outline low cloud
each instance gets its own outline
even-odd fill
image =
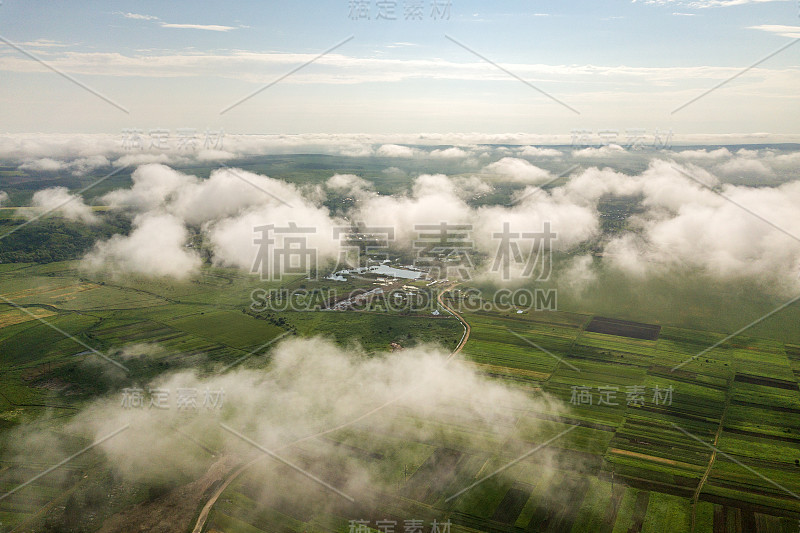
[[[772,175],[772,171],[766,164],[759,160],[750,158],[743,158],[739,157],[730,160],[717,166],[716,170],[724,176],[747,179],[762,178]]]
[[[64,169],[67,165],[66,163],[49,158],[42,158],[21,164],[18,168],[21,170],[26,170],[46,172],[56,172]]]
[[[609,145],[598,147],[589,147],[573,151],[571,156],[578,158],[614,158],[629,153],[622,146],[615,144],[609,144]]]
[[[461,159],[469,157],[469,152],[457,147],[452,147],[445,149],[436,149],[430,152],[428,155],[433,158],[440,159]]]
[[[138,216],[134,219],[132,232],[127,236],[116,235],[107,240],[96,243],[95,247],[83,258],[82,267],[93,272],[105,272],[115,275],[137,274],[148,277],[167,277],[182,279],[194,274],[201,266],[201,259],[195,251],[186,247],[190,235],[180,219],[172,215],[147,213]]]
[[[773,282],[777,290],[797,285],[796,273],[800,267],[800,242],[774,228],[773,224],[789,232],[800,226],[800,214],[796,207],[800,202],[800,182],[795,181],[773,188],[755,188],[721,184],[721,191],[729,200],[701,187],[684,176],[677,169],[666,163],[655,163],[644,173],[640,189],[647,210],[631,220],[635,231],[616,237],[605,246],[605,261],[630,273],[640,275],[659,274],[667,271],[700,270],[710,277],[727,279],[752,278]],[[696,168],[686,172],[709,184]]]
[[[457,148],[475,158],[505,156],[483,168],[484,175],[423,174],[413,179],[409,192],[392,195],[379,194],[368,180],[355,175],[337,174],[314,186],[299,186],[237,168],[218,169],[204,179],[158,164],[141,165],[132,175],[132,186],[107,193],[101,201],[139,218],[139,236],[148,226],[141,221],[167,215],[172,237],[167,249],[178,258],[173,268],[145,268],[140,257],[125,246],[131,237],[118,236],[91,253],[87,262],[97,268],[101,260],[108,260],[112,269],[184,277],[196,271],[199,259],[184,237],[194,232],[215,264],[236,266],[250,272],[261,249],[254,242],[257,227],[312,228],[305,236],[318,264],[338,256],[341,243],[333,238],[333,229],[357,221],[372,227],[395,227],[397,248],[410,249],[419,232],[416,226],[447,224],[473,226],[471,237],[478,252],[491,259],[497,251],[497,235],[507,222],[512,232],[541,232],[546,221],[559,236],[553,247],[564,252],[589,242],[603,256],[602,265],[637,275],[691,269],[712,276],[732,278],[746,276],[770,282],[795,282],[800,255],[793,241],[700,185],[693,180],[740,197],[754,212],[790,232],[799,225],[785,206],[796,200],[792,184],[800,153],[774,148],[743,149],[717,148],[628,154],[643,162],[650,158],[649,166],[639,174],[592,167],[565,177],[563,185],[543,191],[537,186],[553,179],[547,171],[518,156],[522,153],[556,156],[530,144],[519,149],[504,147],[483,149]],[[427,149],[384,143],[374,150],[367,137],[347,139],[319,136],[312,138],[329,153],[377,152],[423,155]],[[602,235],[600,208],[603,198],[628,197],[635,213],[615,235]],[[513,193],[511,205],[471,206],[478,198],[496,191],[487,175],[527,186]],[[38,192],[34,204],[39,213],[71,197],[65,189]],[[338,191],[352,198],[354,204],[334,217],[323,204],[328,192]],[[92,221],[97,219],[79,197],[59,212],[73,220]],[[270,138],[271,146],[297,147],[298,138]],[[408,176],[410,171],[394,166],[381,173],[394,178]],[[780,187],[728,187],[741,183],[784,183]],[[591,148],[591,154],[620,152],[620,147]],[[261,140],[243,139],[251,149],[262,149]],[[80,158],[64,159],[69,164],[93,157],[82,152]],[[737,236],[720,226],[719,220],[740,232]],[[92,159],[97,165],[114,159],[104,156]],[[441,135],[424,140],[443,146]],[[50,159],[58,166],[59,158],[37,157],[36,161]],[[139,152],[130,157],[161,156]],[[280,249],[283,236],[274,245]]]
[[[693,160],[707,160],[716,161],[729,158],[733,155],[726,147],[713,150],[702,149],[684,150],[674,154],[677,158]]]
[[[517,152],[519,156],[526,157],[531,157],[538,158],[542,157],[551,158],[557,158],[563,156],[563,153],[557,149],[532,146],[526,146]]]
[[[372,189],[372,184],[364,179],[358,176],[350,174],[335,174],[326,181],[326,186],[330,189],[355,194],[359,191]]]
[[[385,157],[389,157],[410,158],[415,156],[416,151],[410,147],[393,144],[386,144],[379,147],[375,152],[377,156]]]
[[[405,443],[426,443],[447,448],[490,453],[511,461],[553,435],[551,425],[536,418],[537,413],[557,416],[566,413],[564,405],[542,393],[533,394],[486,377],[459,360],[446,363],[447,353],[434,346],[423,346],[389,354],[369,357],[357,349],[344,349],[322,338],[285,340],[272,350],[269,372],[244,370],[201,378],[194,370],[163,375],[142,388],[169,391],[170,409],[122,408],[119,395],[94,402],[71,420],[64,431],[74,436],[96,441],[130,424],[130,430],[97,446],[119,477],[130,482],[161,482],[180,479],[188,473],[198,474],[209,459],[207,449],[247,457],[260,453],[238,437],[221,430],[220,422],[284,457],[293,458],[300,450],[292,444],[303,440],[303,468],[364,504],[376,491],[397,485],[392,473],[403,466]],[[28,449],[50,446],[54,456],[65,450],[49,434],[20,430],[13,444],[20,456]],[[534,454],[524,461],[546,476],[564,460],[556,447]],[[303,501],[303,495],[285,483],[276,484],[263,479],[262,498],[288,497]],[[202,416],[175,408],[177,390],[197,390],[197,404]],[[222,391],[224,400],[219,409],[201,408],[205,391]],[[386,468],[377,468],[357,450],[380,452]],[[307,437],[322,434],[327,437],[311,440]],[[444,470],[430,475],[451,475]]]
[[[49,212],[65,218],[68,220],[90,224],[96,223],[100,220],[93,212],[91,207],[85,204],[81,196],[70,193],[66,187],[56,187],[41,190],[34,193],[30,207],[20,209],[21,214],[31,219]]]
[[[74,159],[70,161],[65,161],[48,158],[43,158],[27,161],[19,165],[19,169],[24,171],[43,172],[55,172],[68,171],[77,176],[85,174],[96,169],[110,166],[111,162],[103,155],[91,155],[91,156]]]
[[[130,134],[119,133],[101,134],[0,134],[0,157],[21,165],[47,165],[48,161],[36,164],[36,160],[49,159],[57,163],[49,163],[51,168],[63,168],[75,161],[101,155],[117,167],[155,163],[184,166],[200,161],[218,161],[262,155],[283,154],[322,154],[355,157],[368,157],[374,155],[385,145],[384,152],[410,157],[439,150],[444,155],[467,153],[479,154],[479,158],[494,156],[515,156],[535,158],[569,156],[556,147],[570,144],[572,136],[568,133],[562,135],[510,134],[462,134],[386,134],[376,135],[352,134],[241,135],[227,133],[206,140],[202,131],[197,132],[197,150],[179,150],[175,131],[171,132],[166,150],[153,147],[148,132],[142,131],[139,146],[134,149],[125,140]],[[676,135],[672,138],[675,145],[796,143],[800,141],[799,135],[760,134]],[[701,149],[678,152],[685,154],[706,151]],[[769,157],[767,151],[760,151],[761,157]],[[582,153],[588,156],[592,154],[592,150]],[[457,148],[453,150],[441,146]]]
[[[558,274],[558,286],[568,288],[571,293],[579,296],[584,294],[598,279],[598,275],[596,270],[593,265],[595,259],[590,255],[582,255],[571,258]]]
[[[166,350],[160,345],[156,343],[135,343],[124,346],[111,355],[120,358],[124,361],[129,360],[140,360],[160,356],[166,353]]]
[[[544,183],[553,179],[549,172],[534,165],[523,159],[506,157],[485,167],[482,172],[500,175],[513,181],[522,183],[537,184]]]

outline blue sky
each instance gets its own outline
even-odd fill
[[[245,133],[299,133],[524,132],[559,135],[577,129],[661,128],[686,133],[797,133],[800,44],[792,46],[678,112],[670,112],[800,36],[800,8],[795,1],[710,0],[592,1],[559,2],[450,0],[449,15],[432,16],[434,0],[383,1],[397,20],[377,19],[381,0],[365,1],[371,19],[354,19],[349,0],[262,2],[57,2],[5,0],[0,7],[0,36],[130,111],[124,112],[7,45],[0,42],[0,122],[8,132],[115,132],[123,128],[216,128]],[[336,50],[225,113],[220,111],[351,36]],[[413,3],[423,4],[422,20],[405,20],[405,10]],[[476,55],[491,59],[534,86],[522,83]],[[443,12],[449,2],[436,0]]]

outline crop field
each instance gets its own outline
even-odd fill
[[[0,494],[61,459],[42,459],[41,463],[20,463],[4,453],[14,445],[4,437],[13,429],[43,427],[69,441],[61,425],[75,412],[99,395],[119,394],[119,384],[103,377],[103,362],[89,348],[98,350],[115,359],[125,358],[125,364],[138,379],[146,380],[171,369],[195,368],[202,372],[217,369],[246,358],[242,365],[257,366],[268,364],[268,348],[259,349],[282,334],[329,337],[345,345],[360,340],[367,350],[388,350],[391,341],[406,346],[432,341],[451,350],[463,333],[460,324],[453,319],[355,313],[289,312],[258,317],[247,314],[251,290],[280,285],[261,282],[234,270],[207,268],[192,282],[155,281],[148,279],[98,278],[89,280],[75,263],[52,263],[44,265],[0,264],[0,294],[7,300],[0,303],[0,446],[4,459],[0,464]],[[82,473],[91,471],[99,475],[107,470],[94,455],[86,454],[86,461],[74,463],[60,475],[45,476],[0,502],[0,525],[14,527],[43,523],[51,510],[63,504],[70,494],[97,491],[99,481],[83,479]],[[135,486],[117,490],[112,511],[147,499],[146,490]],[[146,350],[147,358],[124,356],[129,349],[133,354]],[[297,285],[303,282],[289,279],[287,285]],[[88,443],[74,442],[75,450]]]
[[[611,323],[614,334],[599,332],[591,315],[550,312],[520,314],[484,311],[463,314],[473,330],[459,364],[469,364],[511,387],[521,387],[555,396],[569,407],[565,415],[542,412],[508,413],[510,421],[524,433],[526,427],[547,429],[530,435],[530,449],[565,431],[575,429],[538,452],[554,458],[555,471],[546,475],[533,459],[519,462],[450,502],[445,498],[516,458],[503,452],[504,443],[481,448],[465,448],[454,442],[409,441],[400,435],[383,435],[381,449],[359,450],[358,431],[370,432],[368,422],[327,437],[349,442],[354,457],[380,465],[389,481],[372,502],[338,508],[337,513],[309,514],[309,505],[271,504],[268,514],[251,515],[263,499],[254,492],[267,473],[252,471],[225,491],[223,502],[212,514],[212,526],[225,531],[267,531],[277,523],[286,531],[348,531],[355,517],[373,524],[414,516],[428,521],[448,516],[454,531],[565,531],[578,532],[739,531],[776,532],[795,531],[800,513],[800,473],[800,397],[797,385],[797,346],[743,336],[696,356],[723,338],[724,334],[642,324]],[[575,401],[575,387],[592,390],[592,401]],[[331,498],[310,485],[304,489],[323,499]],[[614,396],[602,398],[601,389],[616,391]],[[626,395],[641,389],[641,398]]]
[[[707,351],[726,336],[720,333],[614,320],[581,313],[490,311],[463,312],[472,333],[453,365],[467,365],[509,388],[560,401],[561,408],[504,412],[500,424],[515,429],[521,441],[507,442],[488,432],[476,439],[468,419],[445,427],[388,406],[379,419],[396,422],[379,431],[369,418],[294,447],[290,457],[325,479],[337,479],[335,463],[322,470],[314,459],[332,448],[369,469],[380,482],[370,500],[344,504],[314,483],[268,458],[256,463],[227,488],[212,510],[206,531],[349,531],[353,519],[374,524],[382,520],[451,521],[453,531],[648,532],[669,530],[794,532],[800,512],[800,414],[800,346],[741,335]],[[262,367],[269,364],[269,351],[258,348],[283,334],[327,337],[346,347],[357,339],[366,351],[387,351],[392,343],[405,348],[426,342],[440,344],[443,353],[454,349],[464,333],[461,324],[447,313],[395,313],[375,302],[358,311],[249,311],[253,279],[231,270],[207,267],[192,283],[86,277],[73,262],[0,267],[0,293],[15,304],[0,307],[0,352],[3,358],[0,400],[0,435],[31,422],[69,438],[62,426],[76,410],[97,396],[116,392],[114,381],[101,380],[96,357],[86,345],[118,358],[133,347],[148,347],[149,357],[124,359],[138,377],[148,379],[168,370],[192,367],[206,373],[253,353],[244,365]],[[48,513],[76,493],[83,498],[108,482],[101,458],[91,454],[0,502],[0,523],[15,526],[45,523]],[[0,465],[0,491],[50,463],[24,464],[7,457]],[[148,500],[148,490],[134,485],[118,489],[108,512]],[[309,496],[303,502],[274,496],[271,486],[293,486]],[[271,287],[324,288],[332,282],[297,279]],[[451,499],[452,495],[500,468],[500,473]],[[424,429],[415,440],[399,428],[407,424]],[[371,287],[373,281],[363,280],[342,288]],[[538,451],[519,461],[524,450]],[[444,301],[455,302],[459,296],[451,294]]]
[[[0,135],[0,533],[800,533],[800,66],[799,0],[634,0],[611,2],[319,0],[312,2],[120,2],[0,2],[3,129]]]
[[[586,328],[587,331],[606,334],[648,340],[656,340],[660,331],[660,326],[654,325],[644,324],[628,321],[618,320],[601,317],[594,317]]]

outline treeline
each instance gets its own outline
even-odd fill
[[[114,234],[127,234],[131,228],[130,220],[119,214],[104,214],[99,223],[91,225],[54,218],[39,220],[23,226],[24,221],[13,221],[5,220],[0,223],[0,263],[46,263],[78,259],[90,250],[97,240],[107,238]]]

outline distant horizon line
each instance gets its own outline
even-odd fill
[[[330,140],[338,138],[377,144],[393,143],[411,145],[430,145],[434,142],[456,146],[460,144],[507,145],[528,145],[573,148],[590,146],[611,145],[625,146],[627,133],[637,128],[611,130],[618,133],[619,139],[612,141],[587,143],[583,142],[575,143],[573,132],[552,134],[517,132],[502,132],[492,133],[464,132],[364,133],[339,133],[319,132],[285,133],[232,132],[221,128],[215,128],[214,133],[222,132],[226,138],[244,137],[312,139],[325,139]],[[791,145],[800,144],[800,133],[770,133],[764,132],[742,133],[679,133],[666,129],[654,128],[645,131],[649,139],[655,133],[670,137],[669,147],[706,145],[713,146],[758,145],[769,144]],[[199,137],[212,128],[164,128],[159,126],[150,128],[123,128],[115,132],[45,132],[39,131],[1,132],[0,138],[29,137],[120,137],[127,131],[135,129],[145,136],[156,130],[165,130],[171,133],[186,129],[193,130]],[[580,128],[581,132],[588,132],[598,136],[600,132],[608,132],[608,128]]]

